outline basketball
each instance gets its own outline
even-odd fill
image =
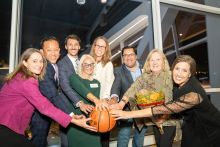
[[[106,109],[101,111],[102,110],[96,110],[94,109],[90,114],[90,116],[91,120],[90,125],[96,128],[98,132],[102,132],[101,133],[110,131],[114,126],[115,126],[116,122],[112,116],[110,115],[109,110]]]

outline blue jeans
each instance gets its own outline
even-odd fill
[[[133,124],[133,120],[131,119],[130,119],[126,121],[124,120],[119,122],[120,124],[118,126],[119,130],[118,134],[117,147],[128,147],[128,145],[132,129]],[[132,146],[135,147],[143,147],[145,133],[147,129],[147,127],[143,127],[143,128],[140,133],[135,127],[133,140],[132,142]]]

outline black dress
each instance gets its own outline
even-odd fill
[[[220,147],[220,113],[217,108],[212,105],[206,94],[204,90],[201,86],[199,82],[195,77],[191,77],[187,83],[181,87],[175,87],[173,93],[173,101],[159,106],[152,107],[152,111],[153,115],[162,114],[180,113],[183,117],[182,133],[182,138],[181,147]],[[189,94],[197,96],[188,97],[191,95]]]

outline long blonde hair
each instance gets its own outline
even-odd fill
[[[29,48],[27,49],[26,49],[24,53],[22,55],[18,64],[14,70],[14,71],[9,74],[5,77],[5,80],[6,82],[11,80],[15,77],[17,73],[22,73],[24,79],[28,79],[30,77],[34,77],[35,79],[35,75],[27,69],[25,65],[24,66],[23,61],[27,61],[33,53],[37,53],[41,54],[41,55],[43,59],[43,67],[42,71],[38,77],[39,80],[43,80],[44,74],[45,74],[46,66],[46,60],[42,53],[37,49],[33,48]]]
[[[92,56],[88,54],[84,54],[80,59],[78,68],[77,72],[80,77],[82,77],[82,66],[84,65],[82,65],[84,61],[84,60],[88,58],[92,60],[92,63],[93,61],[95,65],[95,60]]]
[[[144,72],[149,73],[151,73],[151,71],[149,63],[152,56],[152,54],[156,52],[160,54],[164,62],[163,70],[164,72],[168,72],[169,71],[170,73],[170,69],[168,61],[165,55],[162,51],[163,50],[158,49],[154,49],[150,51],[148,55],[143,68],[144,70]]]
[[[103,36],[100,36],[96,38],[93,42],[90,53],[91,56],[94,57],[95,61],[97,57],[95,54],[95,48],[97,40],[99,40],[100,39],[105,41],[106,45],[105,53],[104,54],[101,61],[101,62],[104,67],[106,63],[107,64],[110,60],[111,56],[111,51],[109,43],[107,39]]]

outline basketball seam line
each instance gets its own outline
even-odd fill
[[[108,116],[109,120],[108,118],[109,122],[108,127],[108,132],[110,128],[110,115],[108,110],[107,113],[108,111]]]
[[[100,120],[101,116],[100,118],[101,114],[101,110],[99,113],[99,114],[98,127],[98,132],[99,130]]]

